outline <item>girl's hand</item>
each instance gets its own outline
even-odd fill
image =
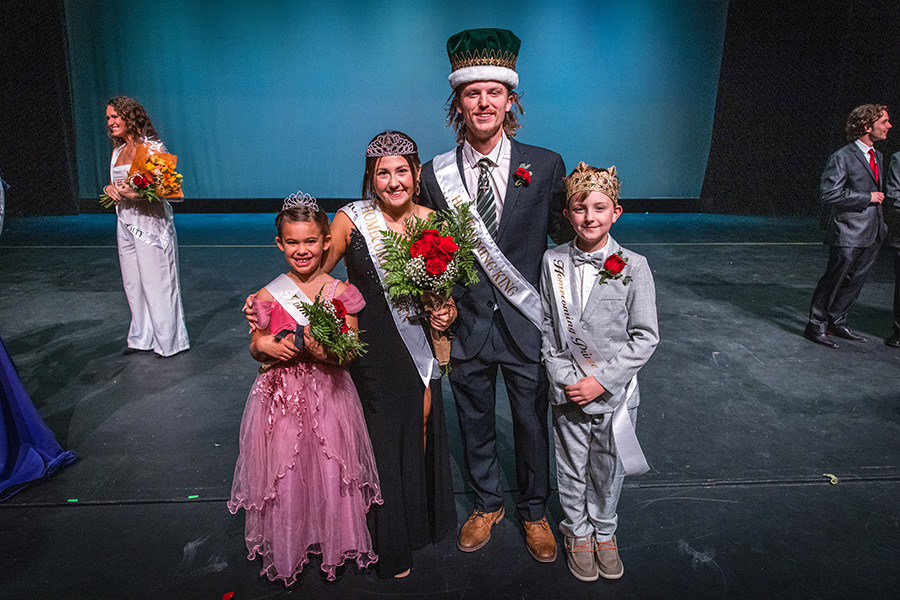
[[[257,311],[252,301],[256,298],[256,294],[250,294],[247,298],[243,307],[242,310],[249,324],[251,335],[258,327],[258,322]]]
[[[289,335],[280,340],[276,340],[274,335],[267,335],[259,338],[256,343],[256,349],[261,352],[274,359],[281,361],[288,361],[297,356],[299,350],[293,343],[294,339],[294,335]]]
[[[444,307],[436,311],[430,313],[429,321],[432,328],[438,331],[445,331],[456,318],[458,313],[455,303],[452,297],[450,297]]]
[[[304,350],[306,351],[315,358],[320,361],[329,362],[327,353],[323,347],[312,337],[309,331],[309,327],[304,328]]]

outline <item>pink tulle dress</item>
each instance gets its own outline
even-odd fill
[[[259,553],[264,564],[260,574],[293,585],[312,553],[322,555],[322,569],[330,581],[335,578],[335,569],[350,558],[363,569],[377,560],[366,524],[366,513],[373,503],[382,504],[375,462],[356,388],[345,368],[316,360],[302,352],[299,358],[259,374],[247,399],[240,430],[240,453],[236,465],[229,509],[234,515],[240,507],[246,510],[245,537],[251,561]],[[272,333],[295,328],[297,324],[277,302],[256,301],[259,327],[268,327]],[[359,311],[366,304],[357,288],[351,285],[339,297],[351,314]],[[334,293],[337,282],[328,288],[328,298]]]

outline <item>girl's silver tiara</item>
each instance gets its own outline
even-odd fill
[[[316,199],[309,194],[298,190],[298,191],[285,198],[282,208],[282,210],[287,210],[296,207],[304,206],[318,211],[319,209]]]
[[[417,153],[414,143],[408,138],[397,133],[391,132],[385,132],[375,137],[366,148],[366,157],[404,156]]]

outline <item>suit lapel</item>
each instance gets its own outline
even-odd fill
[[[861,162],[873,181],[877,184],[876,178],[871,166],[867,157],[855,142],[852,142],[851,144],[854,155]],[[881,168],[880,161],[878,155],[879,155],[878,151],[875,152],[876,158],[876,163],[878,166],[880,172]]]
[[[883,158],[882,153],[875,149],[875,156],[876,162],[878,169],[879,175],[876,181],[877,186],[879,191],[883,191],[884,187],[881,182],[884,180],[882,158]]]
[[[463,147],[461,144],[456,147],[456,162],[457,166],[463,185],[464,189],[468,192],[468,191],[463,163],[462,149]],[[474,202],[475,197],[472,197]]]
[[[602,285],[596,284],[592,286],[591,291],[584,308],[583,315],[588,315],[593,314],[596,307],[602,299],[610,293],[611,287],[614,284],[609,280]],[[607,256],[614,254],[621,249],[614,239],[610,236],[608,244],[608,249]]]
[[[514,174],[519,164],[529,162],[525,160],[526,154],[524,147],[513,139],[509,139],[510,145],[510,168],[507,181],[507,188],[501,213],[497,237],[498,242],[501,239],[505,231],[509,227],[508,223],[512,220],[512,215],[516,205],[521,187],[515,185],[515,179]]]

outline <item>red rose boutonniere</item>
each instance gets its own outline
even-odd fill
[[[616,280],[622,278],[622,272],[629,260],[623,257],[621,249],[620,251],[609,256],[604,263],[603,268],[599,271],[599,275],[597,283],[599,285],[605,284],[609,280]],[[632,276],[627,276],[622,279],[623,285],[627,285],[632,279]]]
[[[517,187],[522,186],[526,187],[531,183],[532,173],[529,169],[531,164],[521,163],[514,173],[515,183],[513,184]]]

